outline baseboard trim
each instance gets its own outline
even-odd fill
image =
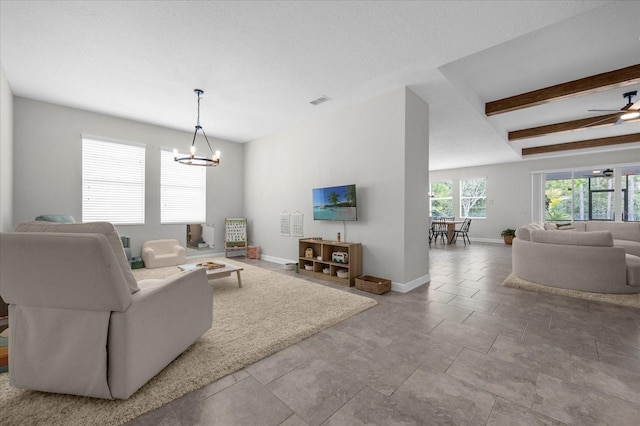
[[[396,291],[402,293],[406,293],[414,289],[426,284],[430,281],[430,275],[426,274],[407,283],[402,283],[392,282],[392,291]]]
[[[280,264],[295,263],[297,261],[277,257],[266,255],[261,255],[260,258],[264,260]]]
[[[478,242],[489,243],[504,244],[504,240],[502,239],[481,238],[480,238],[475,238],[471,241],[474,242]]]
[[[211,257],[224,257],[224,252],[220,253],[205,253],[193,255],[189,255],[185,258],[190,259],[202,258]]]

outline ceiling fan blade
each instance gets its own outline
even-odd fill
[[[618,119],[613,125],[618,125],[628,120],[637,119],[637,115],[636,111],[640,111],[640,101],[632,103],[633,96],[637,95],[637,90],[632,92],[623,93],[623,97],[627,99],[627,104],[619,110],[603,109],[589,109],[588,112],[609,112],[614,113],[610,117],[582,126],[583,127],[589,127],[599,123],[607,121],[613,118],[618,115]],[[623,118],[626,114],[625,120]]]
[[[613,114],[611,115],[596,121],[580,126],[580,128],[587,128],[598,125],[598,124],[609,121],[615,118],[617,114]],[[615,124],[617,123],[613,123],[611,124]]]

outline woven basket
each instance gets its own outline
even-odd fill
[[[391,281],[386,279],[370,276],[364,275],[366,276],[357,277],[355,281],[355,285],[357,289],[368,292],[376,294],[382,294],[390,291],[391,287]]]

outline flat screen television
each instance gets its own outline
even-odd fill
[[[346,185],[313,189],[313,216],[314,220],[340,221],[357,221],[356,187],[355,183],[350,185]]]

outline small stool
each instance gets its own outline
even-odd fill
[[[247,249],[246,253],[246,257],[249,259],[259,259],[259,247],[257,246],[248,246]]]

